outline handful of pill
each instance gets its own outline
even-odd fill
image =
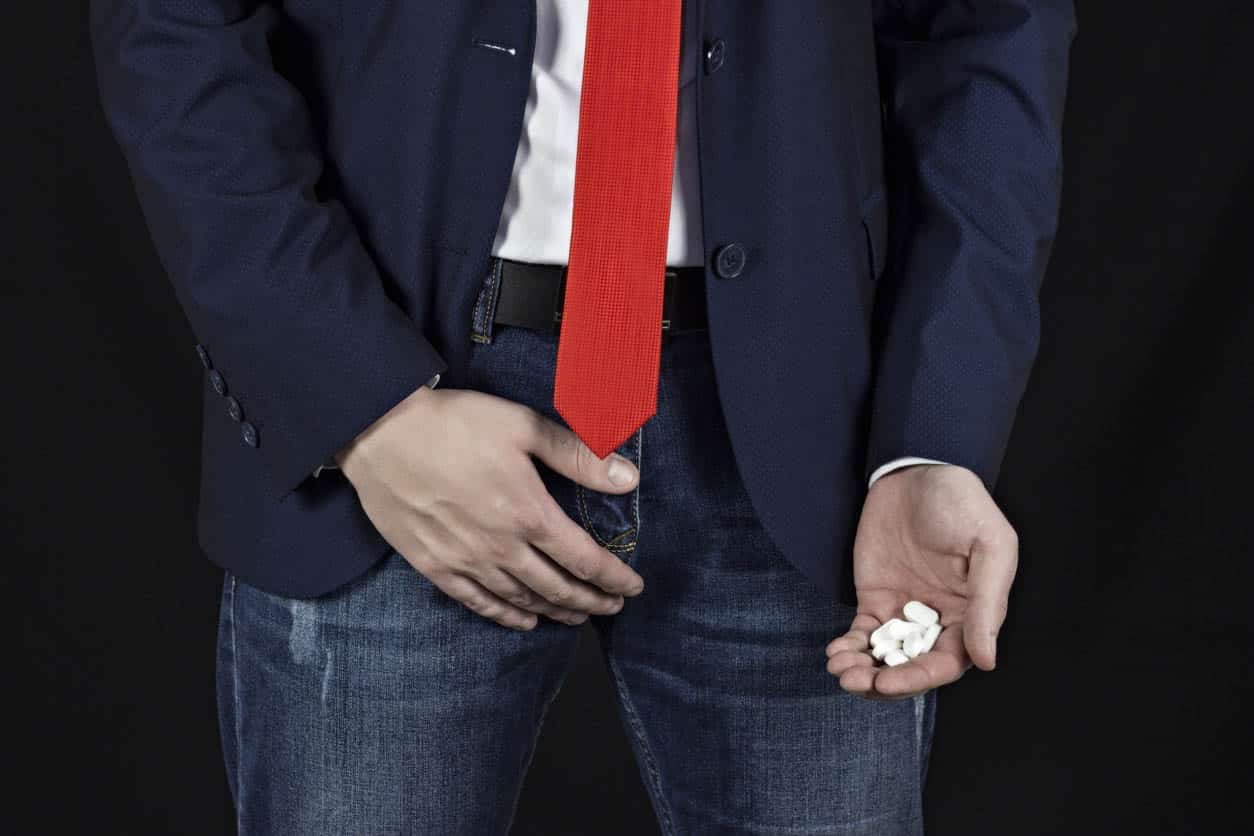
[[[931,649],[940,633],[939,615],[936,611],[919,601],[908,601],[903,608],[904,619],[891,618],[870,634],[871,656],[891,666],[901,664]]]

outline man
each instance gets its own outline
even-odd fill
[[[644,781],[664,833],[918,833],[937,688],[974,665],[990,671],[1017,559],[1017,535],[989,496],[1038,343],[1037,292],[1054,234],[1060,187],[1060,123],[1074,15],[1068,0],[863,0],[757,4],[697,0],[438,3],[226,0],[93,1],[92,30],[105,113],[125,153],[158,251],[191,322],[206,382],[199,536],[210,558],[226,569],[218,653],[221,732],[242,832],[505,833],[545,710],[562,682],[584,620],[596,625]],[[932,651],[892,668],[870,657],[868,634],[913,598],[939,609],[944,630]]]

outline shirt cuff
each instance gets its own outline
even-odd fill
[[[337,464],[333,459],[315,469],[312,474],[315,478],[319,477],[323,470],[334,469],[339,469]],[[440,380],[441,374],[437,373],[430,379],[424,385],[434,389]]]
[[[891,460],[877,468],[871,475],[868,482],[868,489],[873,485],[878,478],[894,470],[911,465],[922,464],[948,464],[948,462],[919,457],[902,457]]]

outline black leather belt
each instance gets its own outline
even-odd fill
[[[545,264],[515,261],[494,256],[494,261],[500,261],[500,280],[493,322],[555,332],[559,330],[564,297],[567,266],[563,264]],[[663,292],[662,335],[707,328],[704,268],[700,266],[666,267]]]

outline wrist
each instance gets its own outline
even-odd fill
[[[384,427],[399,414],[421,408],[432,395],[435,383],[439,378],[438,374],[431,380],[425,383],[373,422],[340,450],[334,454],[333,459],[350,482],[354,480],[354,474],[359,462],[365,459],[367,451],[377,440]]]

